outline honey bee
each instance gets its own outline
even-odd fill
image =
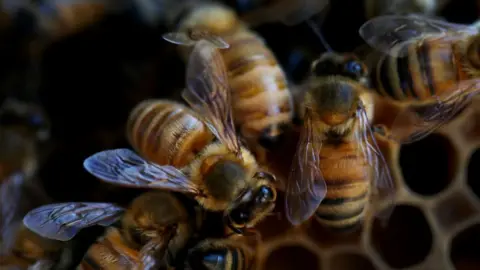
[[[402,143],[409,143],[423,138],[448,121],[465,108],[479,91],[480,61],[477,53],[480,43],[478,31],[475,27],[450,23],[417,15],[386,15],[369,20],[360,28],[359,33],[368,44],[383,53],[372,71],[372,82],[374,87],[381,95],[394,102],[405,106],[396,118],[392,126],[392,134],[396,140]]]
[[[133,266],[141,265],[147,269],[169,265],[176,254],[185,244],[191,235],[192,230],[189,216],[183,204],[170,193],[158,191],[144,193],[135,199],[127,209],[108,203],[86,203],[76,202],[52,204],[43,206],[30,211],[25,217],[23,221],[26,227],[43,237],[60,241],[69,241],[82,229],[97,225],[109,227],[105,236],[101,239],[88,250],[82,265],[95,269],[133,269]],[[113,226],[119,219],[121,224],[118,228]]]
[[[384,191],[388,194],[394,190],[393,183],[388,167],[376,143],[376,134],[371,128],[369,122],[373,115],[372,99],[366,88],[361,82],[368,74],[364,66],[351,56],[328,53],[312,64],[311,71],[312,75],[308,83],[308,89],[304,98],[304,121],[289,177],[285,185],[285,200],[286,216],[292,224],[300,224],[315,214],[319,223],[330,229],[343,231],[353,229],[359,224],[367,212],[367,203],[377,191]]]
[[[237,270],[252,269],[254,253],[245,245],[240,242],[234,241],[230,239],[206,239],[198,244],[193,248],[189,250],[184,268],[180,267],[178,268],[188,270],[199,269]]]
[[[228,81],[232,91],[232,101],[234,121],[239,128],[239,132],[245,139],[249,147],[253,151],[260,163],[265,162],[266,149],[273,147],[280,140],[285,129],[290,125],[293,115],[293,105],[285,74],[271,50],[266,45],[262,38],[245,26],[239,19],[233,10],[218,3],[197,3],[188,10],[183,17],[177,18],[180,22],[176,32],[167,33],[163,35],[164,39],[175,44],[190,46],[201,40],[209,41],[218,48],[222,48],[221,53],[226,65],[228,73]],[[180,47],[183,57],[187,59],[189,48]]]
[[[203,147],[193,160],[184,167],[178,168],[172,165],[187,163],[188,157],[195,149],[195,145],[205,143],[204,129],[195,118],[185,118],[183,107],[175,107],[174,113],[160,113],[161,106],[149,106],[159,110],[157,115],[144,115],[146,121],[134,121],[140,123],[145,123],[146,132],[140,129],[138,138],[131,134],[132,142],[144,141],[150,145],[136,145],[137,149],[144,150],[148,147],[160,146],[154,140],[172,142],[167,152],[159,153],[156,148],[140,152],[148,155],[158,153],[165,156],[157,159],[161,164],[149,163],[129,149],[108,150],[94,154],[84,161],[84,166],[87,171],[105,182],[131,187],[164,189],[189,194],[206,210],[224,213],[227,225],[239,234],[252,227],[269,213],[275,205],[276,193],[274,186],[275,177],[269,173],[260,171],[259,166],[250,151],[241,145],[235,131],[230,103],[230,93],[227,83],[227,75],[221,55],[209,42],[201,41],[195,45],[189,61],[187,73],[187,86],[182,95],[218,141],[214,141]],[[178,158],[180,154],[188,154],[185,159]],[[170,134],[178,139],[173,141]],[[186,141],[182,138],[188,138],[192,141]],[[169,134],[162,130],[168,130]]]

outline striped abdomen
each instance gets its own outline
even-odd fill
[[[178,103],[162,100],[149,100],[140,103],[131,111],[127,124],[127,138],[134,149],[145,158],[160,165],[172,165],[179,168],[185,166],[194,158],[197,153],[213,140],[213,136],[203,122],[197,118],[190,109]]]
[[[257,35],[245,28],[239,28],[238,30],[224,38],[230,45],[229,49],[221,50],[229,76],[229,81],[232,91],[232,96],[235,122],[241,128],[240,131],[246,138],[257,138],[263,134],[274,138],[282,132],[280,128],[283,125],[290,122],[292,117],[292,102],[290,92],[287,87],[287,82],[286,77],[281,67],[272,53]]]
[[[384,56],[378,63],[376,69],[372,72],[374,88],[381,94],[397,100],[425,100],[430,98],[435,95],[439,95],[452,90],[455,84],[462,80],[464,80],[469,77],[463,69],[460,55],[458,54],[454,43],[429,39],[425,39],[421,44],[409,45],[408,50],[408,55],[405,57],[400,57]]]
[[[112,227],[108,229],[105,237],[91,246],[87,252],[83,260],[80,265],[80,270],[123,270],[136,269],[139,264],[139,256],[138,252],[127,247],[122,239],[118,229]]]
[[[347,230],[356,227],[363,218],[366,204],[368,199],[370,180],[369,182],[370,169],[369,165],[362,154],[358,150],[357,144],[352,142],[345,142],[338,145],[324,144],[320,152],[320,167],[327,186],[327,194],[317,210],[316,215],[320,223],[326,227],[337,230]]]

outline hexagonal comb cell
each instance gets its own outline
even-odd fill
[[[471,203],[465,196],[464,194],[458,193],[454,193],[449,196],[436,204],[433,210],[434,215],[438,223],[442,228],[444,230],[449,230],[453,228],[458,223],[466,220],[472,216],[476,213],[475,207]]]
[[[360,254],[350,253],[340,253],[335,255],[331,258],[330,265],[330,269],[341,270],[376,270],[374,265],[369,258],[365,256]]]
[[[373,224],[371,237],[370,241],[376,251],[383,259],[386,263],[395,268],[401,268],[410,267],[423,261],[430,251],[432,246],[432,233],[428,223],[422,211],[416,207],[408,205],[396,205],[385,228],[379,220],[375,220]]]
[[[480,180],[479,182],[480,176],[480,148],[476,150],[475,150],[473,154],[471,156],[469,161],[468,168],[467,181],[469,186],[473,192],[480,200]]]
[[[281,245],[277,247],[268,254],[263,266],[263,269],[268,270],[272,269],[279,270],[287,270],[310,269],[320,269],[320,258],[309,249],[305,247],[299,243],[295,244]]]
[[[467,270],[475,270],[480,269],[480,258],[479,254],[480,246],[480,224],[475,224],[465,229],[457,234],[453,239],[451,243],[450,257],[456,269]]]
[[[419,141],[402,146],[400,150],[400,165],[405,182],[411,190],[419,194],[429,196],[434,195],[444,190],[452,180],[455,174],[456,153],[450,141],[446,138],[437,134],[433,134]]]

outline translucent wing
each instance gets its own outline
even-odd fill
[[[124,209],[109,203],[95,203],[71,202],[69,203],[63,203],[46,205],[35,209],[31,211],[24,217],[23,222],[26,227],[41,236],[47,238],[63,241],[67,241],[73,238],[81,229],[96,225],[108,226],[117,221],[124,211]]]
[[[193,46],[197,41],[191,39],[187,33],[181,32],[171,32],[163,35],[162,36],[163,39],[171,43],[179,45],[189,46]]]
[[[360,127],[358,132],[356,135],[361,150],[365,158],[373,172],[372,178],[373,196],[380,196],[385,200],[391,200],[394,198],[395,186],[387,163],[378,145],[369,122],[369,119],[363,107],[358,112],[358,118]],[[391,211],[384,211],[379,214],[381,219],[386,220],[390,215]]]
[[[313,127],[310,112],[306,111],[304,121],[304,126],[302,130],[298,144],[296,153],[294,157],[291,171],[287,182],[285,185],[285,205],[286,215],[288,219],[292,224],[297,225],[303,222],[312,216],[326,195],[327,187],[319,167],[319,153],[321,146],[321,138],[319,134],[317,135]]]
[[[439,20],[429,18],[419,15],[411,14],[413,15],[388,15],[376,17],[368,21],[361,26],[359,30],[360,36],[371,46],[385,53],[395,56],[405,56],[407,52],[407,45],[415,41],[420,40],[425,37],[434,35],[439,38],[448,38],[457,39],[462,37],[462,34],[475,34],[478,32],[476,28],[466,25],[450,23]]]
[[[165,189],[187,193],[197,193],[198,189],[190,180],[186,175],[176,168],[172,166],[160,166],[146,161],[129,149],[116,149],[99,152],[87,158],[83,164],[85,169],[90,173],[103,181],[114,184],[142,188],[154,188]]]
[[[172,32],[162,35],[163,39],[174,44],[188,46],[192,46],[196,44],[200,40],[204,40],[208,42],[215,47],[223,49],[229,48],[229,44],[220,37],[216,35],[210,33],[206,31],[198,31],[192,30],[189,32]]]
[[[190,57],[188,64],[186,82],[187,87],[182,94],[185,100],[205,121],[209,128],[216,137],[234,153],[239,153],[240,149],[240,143],[235,131],[232,113],[230,91],[227,73],[222,57],[219,51],[208,43],[201,41],[195,45]]]
[[[448,94],[438,97],[435,101],[420,105],[410,105],[405,107],[397,116],[391,128],[391,135],[393,140],[403,144],[411,143],[422,139],[449,121],[466,107],[470,102],[473,97],[480,93],[480,79],[473,79],[460,82],[452,91],[447,91]]]

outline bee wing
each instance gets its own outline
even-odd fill
[[[191,46],[195,45],[198,41],[199,40],[194,40],[187,34],[189,33],[181,32],[170,32],[163,35],[162,36],[163,39],[169,42],[174,44],[187,46]],[[202,39],[209,42],[212,45],[216,47],[221,49],[225,49],[229,48],[229,44],[219,36],[211,34],[204,34],[206,35],[202,35]]]
[[[187,33],[181,32],[170,32],[162,35],[162,38],[167,41],[174,44],[188,46],[193,46],[196,42],[196,41],[191,39],[188,35]]]
[[[381,16],[371,19],[362,25],[359,30],[360,36],[371,46],[385,53],[395,56],[405,56],[407,53],[407,45],[412,42],[421,39],[427,35],[434,35],[440,38],[448,38],[457,39],[462,37],[462,34],[475,34],[479,31],[475,27],[467,25],[450,23],[443,21],[429,18],[420,15],[413,14],[409,15],[387,15]]]
[[[73,238],[81,229],[96,225],[108,226],[114,223],[123,214],[124,209],[109,203],[96,203],[74,202],[66,203],[52,204],[39,207],[27,213],[23,220],[25,226],[32,231],[43,237],[63,241],[67,241]]]
[[[172,166],[160,166],[146,161],[129,149],[115,149],[99,152],[85,159],[83,166],[91,174],[105,182],[131,187],[146,188],[153,188],[166,189],[186,193],[197,193],[198,189],[183,172]]]
[[[240,143],[235,131],[232,112],[230,90],[228,83],[228,78],[226,69],[221,55],[218,50],[207,42],[199,41],[195,46],[190,56],[188,64],[186,82],[187,88],[183,91],[182,96],[189,105],[202,117],[209,128],[216,137],[233,152],[239,153],[240,149]]]
[[[304,120],[304,126],[302,130],[288,180],[285,186],[285,205],[286,215],[288,219],[292,224],[297,225],[303,222],[312,216],[326,195],[327,187],[319,166],[319,152],[321,145],[321,137],[317,134],[312,125],[310,114],[307,110]]]
[[[372,183],[373,191],[374,191],[372,195],[383,198],[385,200],[393,200],[395,189],[394,183],[387,163],[379,147],[372,130],[366,111],[362,108],[360,109],[358,114],[359,124],[361,126],[360,131],[356,134],[359,145],[364,157],[369,164],[373,172]],[[392,207],[385,211],[381,212],[376,215],[384,221],[388,219],[393,208],[393,203],[387,204]]]
[[[392,124],[391,135],[392,139],[400,143],[405,144],[411,143],[422,139],[449,121],[469,104],[473,97],[480,93],[480,79],[465,80],[456,85],[454,91],[447,91],[448,94],[438,97],[435,101],[419,105],[412,104],[405,107],[397,116]]]

